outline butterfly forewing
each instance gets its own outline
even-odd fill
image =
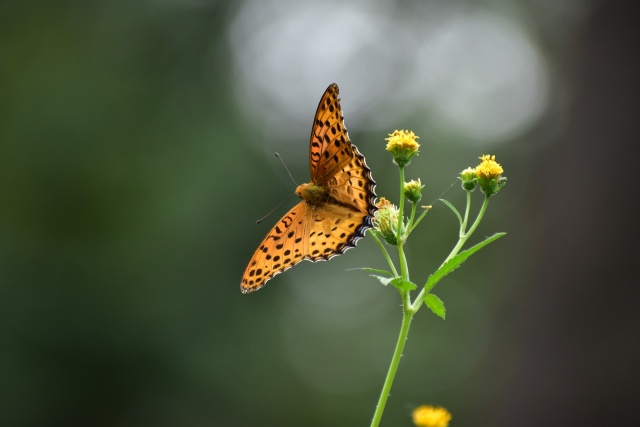
[[[312,128],[310,146],[310,166],[311,178],[314,183],[321,185],[335,173],[345,163],[349,162],[353,155],[352,146],[346,130],[338,96],[339,91],[336,84],[332,84],[326,90],[318,106]]]
[[[350,140],[344,122],[343,115],[338,96],[339,90],[336,84],[332,84],[326,90],[317,108],[311,135],[310,152],[310,165],[312,181],[328,189],[332,197],[341,203],[349,205],[361,212],[368,212],[371,216],[375,211],[375,195],[374,191],[375,183],[367,166],[364,158]]]

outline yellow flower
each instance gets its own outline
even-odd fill
[[[495,160],[495,155],[484,155],[480,157],[482,163],[476,167],[476,172],[481,178],[494,179],[498,178],[504,171],[502,167]]]
[[[386,138],[387,142],[386,150],[393,154],[395,163],[402,167],[408,164],[413,156],[418,154],[420,145],[416,140],[420,138],[411,131],[402,130],[400,131],[396,130]]]
[[[478,178],[479,185],[484,193],[489,196],[497,193],[506,183],[506,178],[502,177],[503,169],[495,160],[495,155],[484,155],[480,157],[481,163],[475,168],[475,172]]]
[[[422,197],[421,192],[424,187],[421,183],[420,179],[416,180],[413,180],[409,182],[404,183],[404,195],[414,204],[420,201]]]
[[[374,229],[378,234],[380,236],[391,245],[397,245],[398,241],[397,237],[398,217],[399,212],[397,207],[389,202],[388,200],[383,197],[382,196],[377,204],[378,209],[374,215]]]
[[[413,410],[413,422],[418,427],[447,427],[452,417],[450,413],[443,407],[436,407],[429,405],[422,405]]]

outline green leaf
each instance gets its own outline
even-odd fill
[[[417,285],[408,280],[404,280],[400,277],[396,277],[389,282],[391,285],[402,291],[411,291],[416,289]]]
[[[385,286],[390,284],[398,289],[402,291],[410,291],[416,289],[417,285],[409,281],[404,280],[400,277],[385,277],[378,275],[372,274],[371,276],[377,279]]]
[[[462,224],[463,220],[460,213],[459,212],[450,202],[445,199],[438,199],[450,208],[455,214],[459,220],[460,224]]]
[[[378,274],[385,275],[390,277],[394,277],[393,274],[388,271],[380,269],[376,269],[364,267],[362,268],[357,268],[347,269],[346,271],[360,270]]]
[[[425,304],[429,307],[432,312],[444,320],[446,316],[446,310],[443,303],[436,295],[430,293],[425,296],[424,300]]]
[[[430,275],[425,286],[426,289],[430,289],[445,276],[460,266],[468,258],[483,247],[505,235],[507,233],[501,232],[503,233],[497,233],[467,250],[461,252],[443,265],[437,271]]]
[[[385,277],[378,275],[372,274],[371,277],[373,277],[377,279],[385,286],[386,286],[396,279],[392,277]]]

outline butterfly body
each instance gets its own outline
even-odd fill
[[[298,186],[295,191],[297,195],[308,203],[315,206],[321,205],[327,201],[328,194],[324,187],[316,185],[312,183],[306,183]]]
[[[312,129],[310,147],[310,160],[311,182],[297,186],[295,192],[302,200],[281,218],[269,232],[254,254],[246,269],[241,282],[241,292],[248,293],[261,288],[271,278],[303,260],[317,261],[329,259],[354,246],[372,224],[375,207],[375,184],[363,157],[349,139],[339,103],[337,85],[332,84],[326,90],[318,106]]]

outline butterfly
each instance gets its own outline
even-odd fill
[[[247,294],[263,287],[268,280],[304,260],[317,261],[326,260],[343,253],[357,242],[371,226],[375,210],[375,183],[363,156],[351,142],[344,124],[344,119],[338,96],[339,89],[335,82],[327,88],[319,102],[313,123],[310,141],[310,168],[311,182],[297,186],[295,192],[302,200],[283,216],[269,232],[257,249],[248,264],[241,281],[241,291]]]

